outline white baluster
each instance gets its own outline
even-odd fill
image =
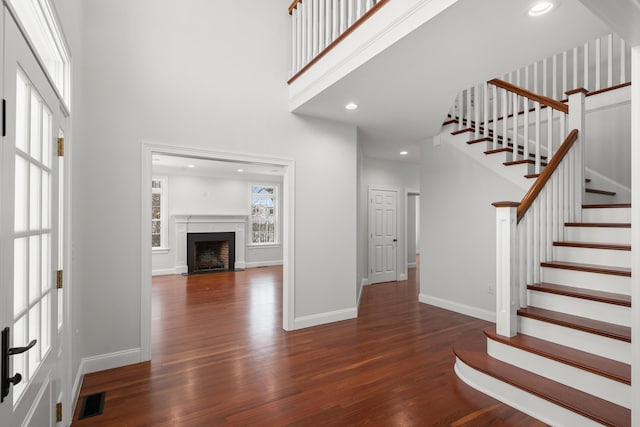
[[[471,109],[471,88],[470,88],[466,90],[466,103],[467,105],[465,119],[466,117],[466,128],[471,128],[471,120],[472,116]]]
[[[558,100],[562,99],[558,96],[557,89],[558,84],[557,86],[558,81],[557,76],[557,55],[552,56],[552,94],[551,98]]]
[[[595,82],[594,89],[598,91],[601,87],[601,39],[597,38],[595,41]]]
[[[625,41],[621,39],[620,42],[620,83],[626,83],[626,55],[627,53]]]
[[[607,87],[613,86],[613,34],[609,34],[607,37]]]
[[[487,82],[482,84],[483,90],[483,137],[489,137],[489,99],[488,86]]]
[[[348,6],[348,26],[346,27],[350,27],[355,21],[356,19],[355,12],[356,14],[355,6],[355,2],[352,0],[347,0]]]
[[[578,88],[578,49],[576,46],[573,50],[573,82],[572,89],[574,89]]]
[[[307,41],[308,35],[307,8],[307,3],[299,3],[298,6],[300,23],[301,33],[301,48],[300,46],[301,59],[300,63],[301,67],[307,64],[308,60],[308,46]]]
[[[513,146],[513,160],[516,160],[518,156],[518,116],[519,116],[517,108],[518,102],[518,95],[515,93],[513,93],[512,99],[512,105],[514,106],[513,113],[513,136],[512,140]]]
[[[327,3],[326,0],[319,0],[318,17],[318,53],[322,52],[326,45],[325,34],[326,36],[326,22],[327,24],[325,5]]]
[[[457,119],[456,130],[461,130],[463,127],[463,92],[460,92],[457,97],[456,103],[458,108],[457,109],[457,116],[453,118]]]
[[[585,42],[584,49],[584,82],[583,87],[588,90],[589,90],[589,44]]]
[[[344,33],[348,27],[349,26],[348,19],[348,14],[349,0],[340,0],[340,34]]]
[[[480,138],[480,109],[481,85],[477,86],[474,86],[474,101],[473,105],[474,115],[475,126],[474,137],[476,139]]]
[[[540,216],[539,199],[536,199],[530,209],[532,215],[531,219],[533,223],[532,240],[532,259],[533,283],[540,283],[540,235]]]
[[[312,2],[313,8],[312,13],[312,17],[311,21],[312,23],[311,27],[312,31],[312,59],[318,55],[319,51],[319,30],[318,32],[319,26],[319,0],[313,0]]]
[[[531,86],[529,70],[529,66],[527,65],[525,68],[525,83],[524,85],[525,89],[530,90]]]
[[[508,94],[506,90],[501,90],[502,94],[502,133],[503,143],[502,141],[503,148],[508,148],[508,135],[507,131],[508,127],[508,113],[509,115],[508,106]]]
[[[536,62],[533,65],[533,80],[534,78],[533,85],[533,92],[537,94],[539,93],[538,90],[538,70],[539,66],[537,65],[540,63]]]
[[[553,156],[555,151],[553,145],[553,114],[554,110],[550,107],[547,107],[547,118],[548,122],[547,129],[547,162],[549,162]]]
[[[559,100],[563,99],[564,95],[564,94],[567,90],[567,85],[568,71],[567,64],[568,66],[567,59],[567,51],[565,51],[564,53],[563,51],[562,66],[562,91],[558,98]]]
[[[517,226],[517,236],[518,240],[517,244],[518,248],[518,287],[520,291],[519,307],[523,307],[527,306],[527,270],[527,260],[526,256],[527,252],[527,220],[526,215]]]
[[[548,70],[547,72],[548,66],[547,60],[546,57],[543,61],[542,80],[543,78],[543,90],[542,94],[545,96],[549,96],[548,93],[548,80],[547,75],[548,77]]]
[[[541,107],[539,102],[534,102],[535,112],[534,124],[535,130],[535,173],[539,175],[540,171],[541,140]]]
[[[497,87],[494,85],[492,85],[493,91],[493,150],[497,149],[498,143],[498,104]]]
[[[297,50],[299,39],[298,29],[297,22],[297,9],[293,9],[291,14],[292,24],[292,66],[291,75],[293,75],[298,71],[297,56]]]
[[[529,159],[530,148],[529,147],[529,131],[530,121],[529,102],[529,98],[523,97],[524,118],[523,122],[523,140],[524,150],[523,159]]]
[[[526,244],[526,280],[525,284],[529,284],[536,283],[534,279],[534,255],[533,218],[533,210],[530,208],[527,215],[525,215],[526,237],[527,235]]]
[[[584,106],[585,102],[585,91],[576,91],[570,92],[569,99],[569,107],[568,126],[569,130],[578,129],[578,137],[574,145],[576,153],[576,169],[573,175],[576,177],[575,190],[576,199],[572,210],[575,210],[574,217],[576,221],[580,221],[581,217],[581,211],[582,197],[584,193],[584,164],[586,156],[586,148],[585,144],[586,138],[584,134],[585,128],[585,110]]]
[[[356,19],[358,19],[364,14],[365,10],[364,0],[357,0],[357,6],[356,4],[357,9],[356,14]]]
[[[517,310],[519,306],[518,272],[517,255],[518,251],[517,244],[517,232],[516,225],[518,203],[512,202],[495,203],[496,209],[496,332],[501,335],[509,337],[517,335]]]
[[[336,39],[340,31],[339,27],[340,23],[340,16],[341,0],[327,0],[332,3],[331,8],[331,14],[330,14],[332,22],[331,25],[331,34],[330,38],[332,43]]]

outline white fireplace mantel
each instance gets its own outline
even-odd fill
[[[185,273],[188,271],[186,255],[186,247],[187,233],[226,232],[235,232],[235,237],[236,256],[235,265],[235,269],[244,269],[246,266],[245,254],[246,250],[246,225],[249,217],[245,215],[210,215],[196,214],[192,215],[180,214],[172,216],[175,223],[175,239],[177,252],[176,255],[176,273]]]

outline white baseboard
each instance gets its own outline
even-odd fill
[[[495,312],[463,304],[453,301],[447,300],[421,293],[419,295],[419,301],[423,303],[452,311],[491,322],[496,323],[496,317]]]
[[[248,267],[246,263],[243,261],[236,261],[234,264],[234,269],[239,270],[237,269],[242,270]]]
[[[283,261],[281,260],[273,260],[269,261],[265,261],[247,262],[245,264],[245,268],[253,268],[264,267],[275,266],[279,266],[283,265]],[[240,268],[236,264],[236,268]]]
[[[409,269],[416,268],[417,266],[416,262],[409,262],[407,265],[407,266]]]
[[[398,275],[397,281],[402,281],[406,280],[406,275],[403,273],[402,273]]]
[[[170,268],[168,269],[162,269],[152,270],[152,276],[169,275],[179,274],[178,272],[177,274],[176,268]]]
[[[294,319],[294,330],[306,328],[350,319],[357,318],[357,308],[354,307],[346,309],[306,316],[299,317]]]
[[[186,265],[179,265],[181,266],[176,266],[175,269],[176,274],[187,274],[188,272],[188,266]]]
[[[358,294],[356,304],[357,309],[359,309],[359,305],[361,300],[362,292],[365,285],[366,287],[366,282],[368,282],[368,279],[364,278],[361,281],[361,283]]]
[[[365,286],[371,285],[370,284],[368,278],[363,278],[362,281],[362,285]]]
[[[132,349],[117,352],[83,358],[81,362],[80,369],[84,375],[85,374],[105,370],[128,365],[138,363],[142,361],[140,348],[136,348]]]

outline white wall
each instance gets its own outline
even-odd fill
[[[503,200],[520,201],[523,195],[522,190],[445,142],[434,147],[430,139],[422,143],[422,153],[420,199],[420,301],[486,319],[494,319],[495,307],[495,295],[488,292],[488,284],[495,285],[496,278],[495,237],[495,209],[490,203]]]
[[[82,304],[84,315],[83,356],[92,356],[136,349],[141,345],[140,329],[141,281],[141,197],[147,197],[140,178],[142,141],[295,160],[295,281],[295,325],[319,323],[355,315],[356,245],[356,129],[351,126],[292,115],[287,111],[287,69],[290,62],[288,0],[252,3],[250,7],[243,3],[188,0],[177,3],[166,0],[84,0],[84,38],[83,125],[76,139],[77,168],[75,178],[77,252],[82,254],[83,269],[77,280],[85,287]],[[340,251],[335,250],[337,238],[340,242]]]
[[[367,207],[368,191],[370,186],[381,187],[390,187],[398,189],[398,208],[397,212],[398,220],[397,224],[398,230],[397,255],[399,280],[405,279],[407,274],[405,228],[406,200],[407,189],[415,191],[420,189],[420,169],[418,164],[400,161],[375,159],[376,158],[363,157],[363,178],[361,189],[365,196],[364,202]],[[366,241],[367,227],[366,224],[364,228],[365,237],[364,256],[362,260],[364,264],[363,270],[368,277],[369,266],[368,261],[368,239]],[[366,209],[364,215],[368,215]]]
[[[415,266],[416,262],[416,254],[419,240],[418,236],[419,228],[418,215],[417,217],[418,209],[417,205],[419,202],[419,195],[415,194],[409,194],[407,198],[407,262],[409,266]]]
[[[279,185],[278,211],[280,219],[282,218],[282,179],[278,177],[261,177],[249,178],[176,175],[167,175],[168,205],[168,251],[153,252],[152,259],[152,273],[157,274],[176,274],[176,268],[178,264],[176,258],[176,229],[173,215],[239,215],[249,217],[249,193],[251,184],[273,183]],[[282,221],[279,225],[278,245],[265,246],[251,246],[247,240],[245,250],[247,267],[271,265],[281,265],[283,260],[282,243]],[[158,169],[156,174],[163,175],[162,169]],[[249,231],[245,229],[246,237],[250,238]]]

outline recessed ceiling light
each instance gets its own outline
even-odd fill
[[[533,17],[543,15],[553,10],[555,6],[554,2],[550,1],[537,1],[531,5],[528,12],[529,16]]]
[[[401,156],[405,156],[408,155],[408,151],[401,151],[400,154]]]
[[[345,109],[350,110],[354,110],[358,108],[358,105],[355,103],[351,102],[345,105]]]
[[[241,172],[239,173],[244,172],[244,169],[239,168],[238,170],[237,168],[237,172]]]
[[[195,168],[195,165],[193,164],[189,164],[185,166],[188,168]]]

